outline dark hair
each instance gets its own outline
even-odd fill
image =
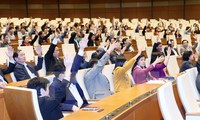
[[[23,51],[21,50],[17,50],[17,51],[13,53],[13,57],[15,61],[15,58],[17,58],[19,54],[20,51]]]
[[[188,40],[184,40],[186,39],[182,40],[182,45],[183,43],[184,42],[186,41],[188,44]]]
[[[115,67],[115,68],[120,67],[122,67],[126,61],[126,58],[122,56],[120,56],[116,58]]]
[[[153,47],[152,52],[161,52],[157,50],[157,47],[161,44],[163,43],[160,42],[156,42],[158,43],[154,43]]]
[[[24,41],[26,37],[26,36],[25,34],[22,38]]]
[[[60,64],[56,64],[55,66],[54,64],[54,69],[53,73],[57,78],[61,73],[64,74],[65,70],[65,68]]]
[[[169,43],[169,41],[172,42],[175,40],[171,39],[167,41],[167,45],[171,45]]]
[[[192,55],[192,51],[184,51],[183,55],[182,56],[182,60],[184,61],[188,61],[190,56]]]
[[[27,88],[34,89],[36,89],[38,97],[39,96],[41,96],[40,90],[42,87],[45,91],[47,87],[47,84],[51,83],[48,81],[48,79],[40,77],[36,77],[31,79],[30,79],[27,84]]]
[[[123,46],[128,38],[123,38],[122,41]]]
[[[137,65],[138,61],[143,57],[145,57],[145,56],[141,54],[142,55],[140,55],[137,57],[135,62],[132,68],[132,72],[130,73],[132,73],[134,69]]]
[[[153,63],[156,59],[158,57],[162,55],[164,55],[163,52],[158,51],[157,48],[160,44],[163,44],[160,42],[156,42],[158,43],[154,43],[151,56],[151,60],[150,63]]]
[[[95,65],[93,64],[96,64],[98,63],[98,59],[94,58],[93,58],[89,61],[87,68],[91,68]]]

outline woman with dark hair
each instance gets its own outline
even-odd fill
[[[180,68],[180,71],[178,72],[182,72],[195,66],[196,66],[196,64],[198,60],[198,54],[197,53],[193,55],[192,51],[185,51],[182,56],[182,58],[183,62]],[[193,66],[192,61],[195,57],[195,61],[196,61]]]
[[[164,69],[165,69],[168,63],[170,57],[171,51],[170,47],[169,49],[168,47],[167,56],[164,57],[164,55],[162,51],[162,45],[159,41],[158,43],[155,43],[153,47],[151,58],[150,64],[151,62],[151,64],[157,59],[155,58],[162,57],[164,58],[164,61],[155,65],[155,67],[151,72],[151,74],[154,78],[159,79],[157,78],[162,78],[166,76]]]
[[[156,59],[158,56],[164,55],[164,53],[162,51],[162,43],[160,42],[155,42],[153,46],[151,57],[151,59],[150,63],[153,63]]]
[[[141,56],[138,56],[136,60],[132,69],[132,75],[134,80],[136,84],[141,84],[147,82],[149,80],[155,79],[155,78],[151,76],[149,72],[155,68],[156,64],[161,63],[159,62],[163,62],[164,58],[163,60],[163,57],[158,57],[150,66],[146,68],[146,64],[145,66],[146,61],[145,60],[145,56],[143,55],[139,55]]]
[[[128,77],[127,72],[130,68],[131,70],[131,68],[135,62],[137,57],[141,54],[141,52],[143,51],[139,50],[137,55],[133,57],[133,58],[126,62],[126,59],[123,57],[118,57],[116,60],[115,64],[115,68],[113,72],[114,76],[114,86],[115,92],[118,92],[128,88],[131,87],[131,79]]]
[[[33,45],[37,39],[38,37],[37,33],[34,38],[32,40],[27,36],[23,36],[22,39],[23,40],[21,46],[33,46]]]

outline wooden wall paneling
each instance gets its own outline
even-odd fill
[[[6,9],[0,9],[0,17],[11,17],[12,15],[10,10]]]
[[[73,17],[74,15],[74,11],[76,10],[72,9],[61,9],[60,12],[60,17],[63,18],[75,18]]]
[[[169,17],[168,12],[168,6],[156,7],[158,6],[154,7],[153,8],[153,18],[156,19],[163,18],[164,19],[168,19],[169,18],[168,15]]]
[[[79,18],[89,18],[89,9],[77,9],[73,12],[75,12],[74,17]]]
[[[43,13],[44,18],[54,19],[58,17],[58,13],[57,9],[45,9],[44,8]]]
[[[137,18],[141,19],[144,18],[151,18],[151,7],[138,7],[137,10]]]
[[[200,8],[200,4],[196,5],[186,5],[186,6],[185,10],[186,8],[185,15],[186,19],[200,19],[200,14],[198,14],[198,12]]]
[[[43,9],[29,9],[29,16],[35,18],[43,18]]]
[[[26,9],[11,9],[11,17],[17,17],[22,18],[26,17]]]
[[[112,19],[114,15],[115,18],[120,18],[120,9],[118,8],[106,8],[105,15],[106,18],[108,18]]]
[[[128,19],[137,18],[137,8],[135,7],[131,8],[122,8],[122,19],[125,18],[130,18]]]
[[[91,4],[101,4],[106,2],[106,0],[91,0]]]
[[[103,8],[92,8],[91,11],[91,18],[95,18],[99,17],[104,18],[106,17],[105,12],[107,11]]]
[[[183,6],[169,6],[168,9],[168,14],[169,16],[167,17],[175,19],[183,18]]]

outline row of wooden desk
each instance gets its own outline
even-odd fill
[[[111,119],[122,120],[159,120],[163,119],[159,108],[157,94],[156,90],[163,84],[142,84],[140,85],[136,85],[133,87],[110,96],[99,101],[93,104],[89,105],[89,107],[96,107],[104,109],[101,112],[87,111],[80,110],[69,115],[61,119],[64,120],[107,120]],[[0,120],[10,120],[8,113],[5,106],[4,96],[3,94],[3,90],[0,90]],[[177,103],[179,108],[184,115],[186,113],[185,112],[178,95],[176,84],[174,84],[174,92]],[[27,80],[25,81],[7,84],[10,86],[18,86],[25,87],[27,83]]]

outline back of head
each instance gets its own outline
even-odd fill
[[[182,60],[184,61],[188,61],[190,56],[192,55],[192,51],[185,51],[182,56]]]
[[[31,79],[30,79],[27,84],[27,88],[34,89],[38,90],[37,91],[37,95],[40,96],[41,96],[40,90],[42,87],[45,91],[47,87],[47,84],[49,84],[49,81],[45,78],[40,77],[36,77]]]
[[[122,67],[126,61],[126,58],[122,56],[120,56],[116,58],[115,67],[115,68],[120,67]]]
[[[65,68],[60,64],[56,64],[54,67],[54,71],[53,72],[56,77],[58,77],[61,73],[64,74],[65,70]]]
[[[98,63],[98,59],[96,58],[92,58],[89,62],[87,67],[90,68],[91,68],[96,64]]]

